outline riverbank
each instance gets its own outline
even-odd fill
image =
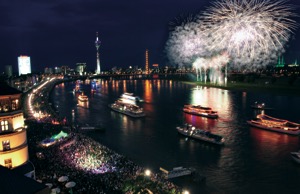
[[[189,84],[197,86],[208,87],[213,87],[228,90],[238,91],[247,92],[269,93],[270,93],[278,95],[295,95],[300,96],[300,87],[298,86],[289,86],[286,84],[268,84],[270,83],[264,84],[259,84],[235,82],[228,83],[225,85],[206,83],[194,81],[183,81],[183,83]]]

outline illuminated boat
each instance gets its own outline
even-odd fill
[[[202,129],[197,128],[189,124],[186,124],[182,127],[176,127],[177,131],[182,135],[187,136],[185,137],[190,137],[195,139],[200,140],[211,143],[219,145],[223,145],[225,140],[224,139],[222,136],[218,135]]]
[[[254,109],[267,110],[271,110],[274,109],[270,107],[266,107],[265,104],[266,103],[260,103],[256,102],[250,107]]]
[[[300,164],[300,151],[296,152],[292,152],[290,153],[293,160],[298,163]]]
[[[211,118],[218,118],[218,114],[217,111],[213,111],[210,107],[204,107],[200,105],[184,105],[183,111],[186,113],[195,115],[200,116]]]
[[[281,119],[274,118],[270,116],[263,114],[259,114],[256,118],[246,122],[248,123],[248,124],[255,127],[272,131],[289,134],[292,135],[299,135],[300,133],[300,124],[296,123]]]
[[[82,102],[87,102],[88,101],[88,97],[82,92],[78,97],[78,100]]]
[[[75,88],[73,89],[73,93],[81,93],[80,86],[79,84],[76,84]]]
[[[141,97],[136,96],[135,97],[133,93],[123,93],[120,98],[123,100],[126,100],[134,102],[141,102],[144,100],[140,98]]]
[[[188,168],[179,167],[175,167],[170,171],[167,170],[160,167],[160,169],[163,173],[163,176],[168,179],[179,177],[183,176],[190,175],[194,172],[194,169]]]
[[[119,100],[118,100],[114,103],[109,105],[110,108],[115,111],[129,116],[137,118],[140,117],[144,117],[145,115],[143,108],[140,107],[136,105],[128,103],[124,103],[123,101]]]

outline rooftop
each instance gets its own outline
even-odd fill
[[[5,82],[1,81],[0,84],[0,96],[3,95],[9,95],[20,94],[23,92],[10,86]]]

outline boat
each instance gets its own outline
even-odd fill
[[[136,102],[143,102],[143,99],[137,96],[136,96],[132,93],[123,93],[120,98],[124,100],[128,100]]]
[[[129,116],[137,118],[140,117],[144,117],[145,115],[143,108],[140,107],[136,105],[128,103],[124,103],[122,100],[118,100],[114,103],[109,105],[110,108],[115,111]]]
[[[300,151],[296,152],[291,152],[290,154],[293,160],[298,163],[300,164]]]
[[[219,135],[215,134],[212,133],[206,130],[200,129],[195,127],[190,124],[185,124],[184,126],[180,127],[178,125],[177,129],[178,133],[187,137],[190,137],[195,139],[200,140],[211,143],[219,145],[223,145],[225,141],[223,137]]]
[[[187,168],[181,167],[175,167],[170,171],[167,170],[161,167],[160,166],[160,170],[163,172],[163,176],[168,179],[179,177],[183,176],[190,175],[194,172],[194,169]]]
[[[80,86],[77,82],[76,85],[74,89],[73,88],[73,93],[81,93],[83,91],[80,90]]]
[[[218,118],[218,114],[217,111],[211,110],[213,109],[209,107],[205,107],[200,105],[184,105],[183,111],[186,113],[195,115],[200,116],[211,118]]]
[[[261,103],[255,102],[252,106],[251,104],[251,108],[255,109],[264,110],[272,110],[274,109],[270,107],[266,107],[265,103]]]
[[[288,121],[289,120],[280,119],[269,116],[265,114],[258,114],[255,119],[253,119],[249,121],[247,121],[248,124],[255,127],[272,131],[288,134],[293,135],[299,135],[300,133],[300,124]]]
[[[102,127],[104,126],[97,124],[99,125],[94,125],[84,124],[86,125],[79,126],[78,129],[83,132],[90,131],[97,131],[101,132],[99,131],[103,132],[105,131],[105,127]]]
[[[82,102],[87,102],[88,101],[88,97],[82,92],[78,97],[78,100]]]

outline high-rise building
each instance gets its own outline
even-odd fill
[[[278,61],[276,65],[276,67],[284,67],[285,65],[284,57],[282,55],[281,59],[280,57],[278,57]]]
[[[62,72],[62,71],[61,67],[55,67],[54,69],[54,73],[57,74],[63,73]]]
[[[145,58],[145,66],[146,74],[149,74],[149,54],[148,49],[146,49]]]
[[[30,74],[31,72],[31,68],[30,57],[28,56],[19,56],[18,59],[18,65],[19,75],[24,74]]]
[[[84,75],[86,71],[86,63],[77,63],[76,66],[76,72],[80,74],[80,75]]]
[[[44,69],[44,73],[47,74],[52,74],[53,73],[53,69],[48,67],[45,67]]]
[[[100,74],[101,71],[100,66],[100,59],[99,52],[99,48],[101,44],[101,42],[98,38],[98,31],[96,34],[96,39],[95,44],[97,52],[97,65],[96,74]]]
[[[10,65],[6,65],[5,68],[5,74],[9,77],[13,76],[12,75],[12,66]]]

